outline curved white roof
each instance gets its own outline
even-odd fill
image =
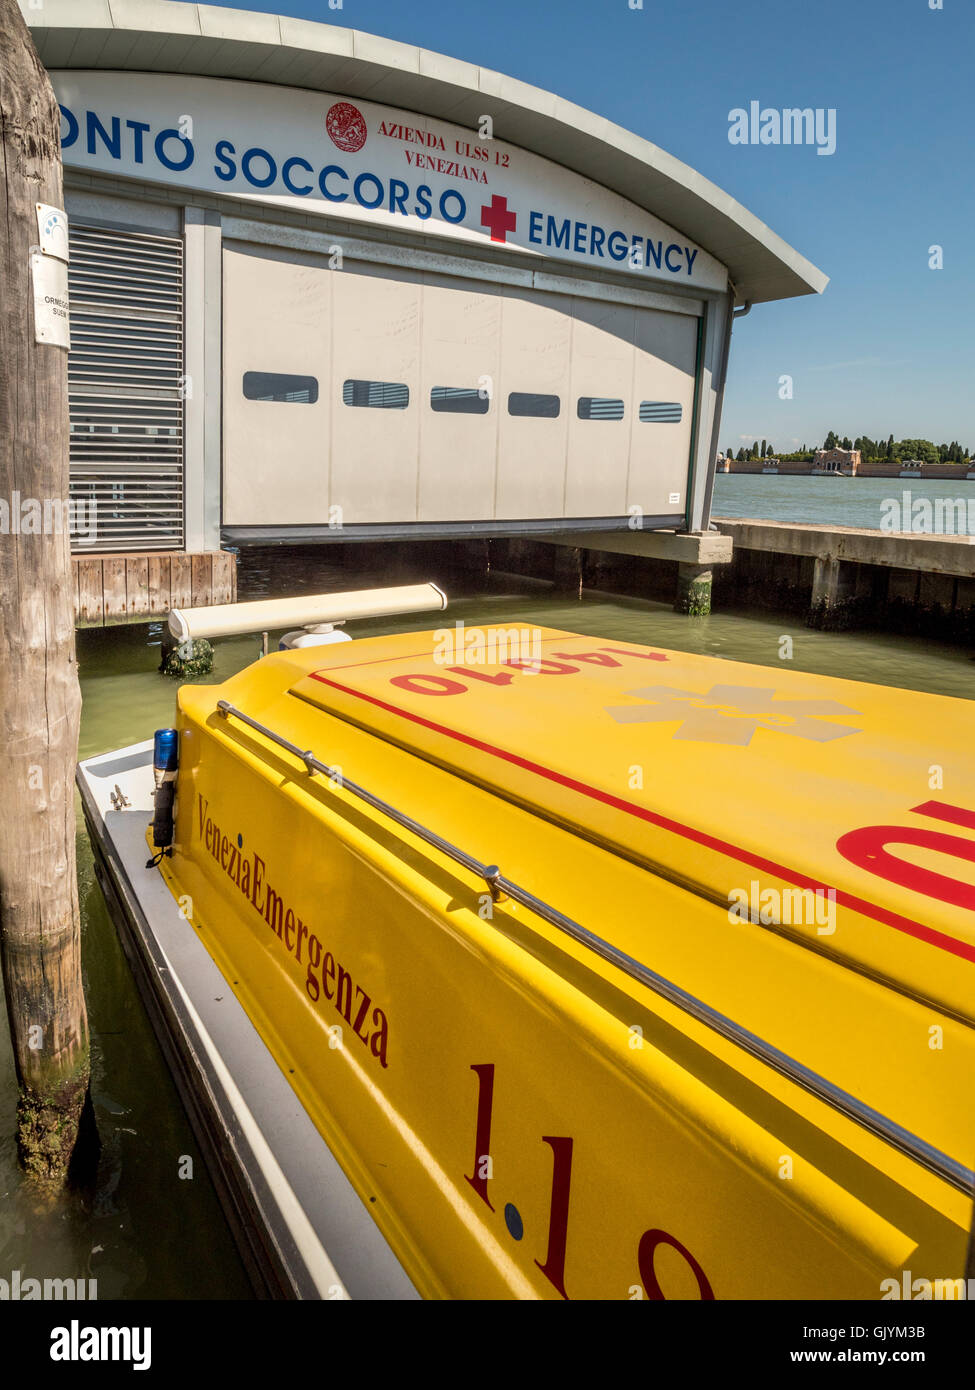
[[[491,112],[496,137],[550,159],[614,191],[679,230],[728,268],[739,301],[761,302],[822,291],[829,279],[724,191],[652,143],[569,101],[491,70],[382,37],[340,27],[279,16],[166,0],[46,0],[38,10],[19,0],[42,61],[50,69],[100,69],[172,73],[250,80],[345,95],[422,113],[476,129],[481,114]]]

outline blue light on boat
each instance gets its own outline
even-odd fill
[[[178,743],[178,731],[173,728],[157,729],[154,734],[154,751],[153,762],[154,770],[162,772],[175,772],[178,767],[179,756]]]

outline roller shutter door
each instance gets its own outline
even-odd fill
[[[106,552],[181,549],[183,545],[183,398],[188,388],[183,375],[183,249],[181,239],[72,223],[70,230],[71,349],[69,355],[70,440],[70,497],[96,507],[95,540],[73,537],[73,550]]]

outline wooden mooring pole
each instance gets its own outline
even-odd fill
[[[68,1180],[89,1091],[89,1039],[80,960],[80,925],[76,882],[73,777],[78,745],[80,698],[75,652],[68,524],[68,399],[64,309],[59,304],[66,276],[64,230],[51,215],[63,207],[59,106],[15,0],[0,0],[0,959],[19,1087],[18,1144],[25,1171],[46,1185],[60,1186]]]

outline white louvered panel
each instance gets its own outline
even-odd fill
[[[183,275],[181,239],[75,224],[70,229],[71,350],[69,356],[71,496],[97,507],[97,540],[74,537],[74,549],[121,550],[180,549],[183,544]]]

